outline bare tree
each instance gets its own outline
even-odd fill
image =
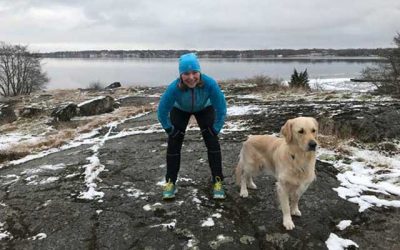
[[[45,73],[41,70],[41,60],[39,57],[35,56],[28,51],[27,46],[15,45],[10,45],[0,42],[0,95],[7,96],[28,95],[33,92],[44,88],[49,79]]]
[[[390,49],[381,55],[385,60],[378,63],[376,67],[368,67],[363,70],[362,73],[363,78],[371,82],[377,87],[377,91],[380,93],[395,95],[400,95],[400,33],[397,33],[393,40],[397,48]]]

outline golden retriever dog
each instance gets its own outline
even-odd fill
[[[283,215],[283,225],[287,230],[291,230],[295,227],[291,215],[302,216],[298,207],[298,203],[301,196],[315,178],[316,148],[318,143],[316,138],[318,131],[318,123],[314,118],[306,117],[300,117],[288,120],[281,129],[281,133],[285,138],[280,138],[270,135],[252,135],[244,142],[240,152],[239,161],[235,171],[237,184],[240,185],[240,196],[244,198],[249,196],[247,188],[253,189],[257,188],[253,181],[253,177],[265,170],[270,174],[274,175],[276,179],[277,191],[278,197]]]

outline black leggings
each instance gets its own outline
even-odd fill
[[[218,136],[214,133],[213,126],[215,118],[215,112],[213,106],[209,106],[200,111],[192,113],[186,112],[174,107],[170,113],[170,118],[173,125],[176,130],[170,134],[168,138],[167,159],[167,168],[166,181],[176,182],[180,166],[181,150],[186,128],[188,124],[191,115],[194,115],[200,128],[207,149],[209,165],[211,169],[212,176],[212,180],[214,183],[217,176],[223,180],[220,145],[219,143]]]

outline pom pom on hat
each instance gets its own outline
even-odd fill
[[[196,71],[200,72],[200,65],[197,57],[196,54],[192,53],[188,53],[181,56],[180,55],[179,62],[179,73],[180,75],[187,72],[192,71]]]

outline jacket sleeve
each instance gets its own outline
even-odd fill
[[[162,126],[165,130],[172,128],[173,128],[173,126],[170,119],[169,114],[173,107],[175,102],[175,92],[177,87],[176,85],[176,81],[174,81],[174,82],[170,84],[162,96],[161,96],[157,111],[157,113],[158,119]]]
[[[224,94],[223,93],[215,80],[213,80],[213,82],[210,87],[210,101],[216,112],[216,117],[213,126],[215,132],[219,133],[223,127],[227,111],[226,103]]]

